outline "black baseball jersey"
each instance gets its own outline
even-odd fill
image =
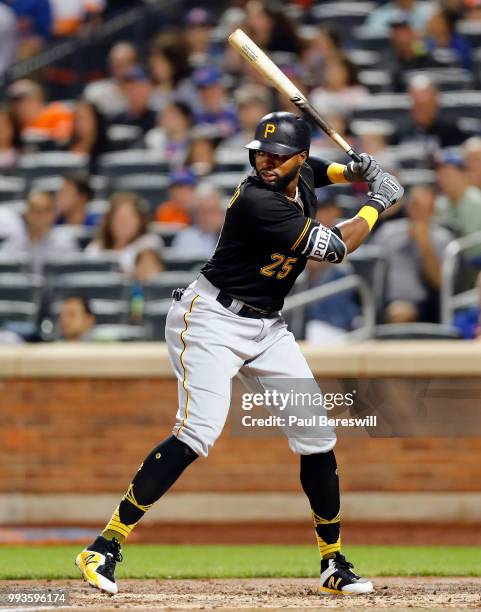
[[[203,267],[201,271],[211,283],[231,296],[257,308],[265,310],[281,310],[285,297],[291,289],[296,279],[305,268],[307,257],[304,253],[312,230],[321,224],[315,220],[317,201],[314,189],[331,183],[328,176],[329,161],[310,158],[302,168],[298,185],[301,204],[289,198],[281,192],[270,190],[254,172],[240,183],[228,205],[224,223],[216,249],[212,257]]]

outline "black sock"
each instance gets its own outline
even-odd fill
[[[108,539],[115,537],[123,542],[135,525],[150,507],[172,486],[182,473],[198,456],[192,449],[172,435],[154,448],[144,460],[128,489],[103,532],[102,535]]]
[[[310,502],[321,559],[332,557],[340,548],[340,504],[339,481],[337,471],[337,466],[334,451],[301,456],[301,464],[300,474],[301,484]]]

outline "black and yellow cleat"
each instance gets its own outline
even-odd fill
[[[321,594],[328,595],[354,595],[365,594],[373,591],[373,584],[369,581],[355,574],[351,569],[353,566],[339,551],[331,558],[321,560],[321,566],[320,585],[319,590]]]
[[[117,594],[118,590],[114,575],[116,563],[122,561],[121,548],[119,543],[116,539],[108,540],[101,536],[98,536],[92,545],[91,545],[78,554],[75,562],[82,574],[84,579],[92,586],[111,595]]]

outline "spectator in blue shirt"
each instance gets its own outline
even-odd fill
[[[88,178],[80,174],[68,174],[63,177],[63,181],[62,185],[57,193],[57,206],[59,215],[56,221],[56,225],[82,225],[86,227],[95,227],[99,222],[98,216],[87,212],[87,206],[93,195],[93,191],[89,184]]]
[[[220,70],[214,67],[207,67],[196,70],[193,75],[194,83],[198,89],[201,104],[201,108],[194,112],[194,123],[215,126],[219,137],[221,139],[231,136],[238,130],[238,123],[236,111],[228,102],[222,74]]]
[[[462,36],[456,33],[454,29],[454,24],[444,9],[440,8],[434,13],[427,26],[427,34],[426,45],[429,52],[439,61],[446,64],[450,62],[456,63],[461,67],[467,70],[471,71],[473,67],[472,58],[472,52],[469,42]]]

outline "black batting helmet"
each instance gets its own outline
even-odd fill
[[[301,117],[295,114],[287,112],[275,112],[264,116],[259,123],[256,129],[254,140],[245,145],[249,152],[250,165],[254,166],[254,155],[256,150],[260,150],[280,155],[292,155],[305,150],[309,152],[311,136],[311,130],[309,124]]]

